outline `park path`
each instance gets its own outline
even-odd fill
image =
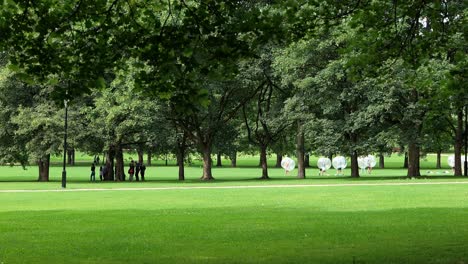
[[[66,189],[33,190],[0,190],[0,193],[31,193],[54,192],[84,192],[91,191],[89,192],[102,191],[153,191],[176,190],[185,190],[208,189],[249,189],[272,188],[299,188],[322,187],[345,187],[368,186],[399,186],[422,185],[468,185],[468,181],[461,181],[457,182],[419,182],[385,183],[361,183],[339,184],[296,184],[274,185],[248,185],[226,186],[203,186],[169,187],[151,187],[137,188],[139,187],[131,188],[88,188]]]

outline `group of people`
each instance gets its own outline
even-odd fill
[[[133,181],[133,177],[135,176],[135,180],[138,181],[140,180],[139,176],[141,176],[141,181],[145,181],[145,173],[146,167],[144,163],[136,162],[132,161],[134,160],[132,158],[129,166],[128,175],[129,173],[129,181]]]
[[[145,175],[146,167],[144,163],[136,162],[131,159],[129,166],[128,172],[129,176],[129,181],[133,181],[134,175],[136,181],[140,181],[140,175],[141,177],[141,181],[145,181]],[[95,160],[91,166],[91,170],[90,181],[94,182],[95,181],[96,181],[95,177],[96,171],[96,158]],[[104,176],[107,172],[107,167],[105,166],[100,166],[99,171],[99,176],[101,181],[105,180],[104,179]]]

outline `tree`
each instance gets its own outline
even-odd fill
[[[251,102],[243,107],[242,111],[249,141],[260,148],[260,159],[262,170],[262,174],[261,179],[269,179],[267,164],[267,149],[281,138],[286,129],[292,125],[292,121],[288,119],[286,114],[283,110],[285,100],[290,96],[290,92],[282,87],[272,68],[273,55],[271,51],[271,47],[266,46],[262,51],[261,56],[258,60],[249,61],[245,73],[246,77],[243,79],[248,80],[247,85],[256,86],[258,91]]]

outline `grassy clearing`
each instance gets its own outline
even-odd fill
[[[468,263],[468,185],[439,185],[371,186],[338,186],[291,188],[142,190],[91,192],[0,193],[0,264],[19,263]],[[173,187],[191,187],[297,184],[421,183],[468,182],[467,178],[456,178],[444,172],[449,168],[434,171],[435,160],[430,157],[422,163],[424,178],[415,180],[405,179],[406,171],[401,169],[402,157],[396,156],[386,160],[387,169],[375,169],[370,176],[364,173],[359,180],[335,175],[331,169],[328,176],[319,177],[317,168],[307,169],[307,180],[295,179],[296,170],[287,176],[282,169],[271,168],[269,172],[272,179],[267,181],[257,180],[261,173],[257,157],[245,157],[239,161],[240,168],[212,168],[216,181],[202,183],[199,179],[203,169],[196,163],[186,168],[187,181],[177,182],[177,166],[162,166],[162,161],[147,169],[147,182],[89,182],[89,165],[68,167],[68,189],[94,188]],[[61,166],[51,166],[51,183],[36,183],[37,168],[31,166],[26,170],[15,167],[0,167],[0,190],[31,189],[60,190]],[[269,160],[272,168],[275,160]]]
[[[468,263],[468,191],[466,185],[429,185],[425,186],[365,186],[286,188],[282,189],[214,189],[112,192],[0,193],[0,262],[7,263],[249,263]]]

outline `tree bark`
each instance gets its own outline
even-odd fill
[[[217,158],[217,162],[216,167],[222,167],[222,156],[220,152],[219,152],[216,154]]]
[[[144,160],[144,154],[142,149],[140,148],[137,149],[138,158],[138,162],[141,164],[143,164]]]
[[[47,155],[39,159],[38,162],[39,174],[38,181],[43,182],[48,182],[49,180],[50,154],[47,154]]]
[[[297,144],[297,150],[296,148],[298,163],[298,173],[297,178],[304,179],[306,178],[306,173],[304,164],[305,154],[305,153],[304,132],[301,124],[298,124]]]
[[[151,150],[148,150],[147,157],[147,166],[151,166],[152,162],[152,154]]]
[[[384,165],[385,160],[384,155],[385,154],[381,153],[379,155],[379,167],[380,169],[384,169],[385,167],[385,163]]]
[[[461,156],[463,144],[463,112],[461,108],[457,114],[457,125],[455,134],[454,151],[455,164],[454,171],[454,176],[462,176],[462,167]]]
[[[351,157],[351,177],[355,178],[359,178],[360,177],[359,172],[358,160],[358,156],[357,151],[353,151]]]
[[[231,167],[235,168],[236,166],[237,168],[237,151],[234,151],[231,155],[230,159],[231,161]]]
[[[311,167],[310,166],[310,155],[308,154],[305,155],[304,166],[307,168]]]
[[[106,154],[106,161],[105,168],[106,172],[104,175],[104,180],[107,181],[114,181],[114,166],[115,150],[113,146],[110,146]]]
[[[203,176],[200,178],[203,180],[212,180],[214,179],[212,175],[212,170],[211,148],[211,144],[207,143],[202,145],[203,163]]]
[[[184,181],[185,179],[185,172],[184,163],[186,148],[186,143],[187,137],[186,139],[186,135],[184,132],[184,136],[180,139],[177,140],[177,156],[178,176],[178,180],[180,181]]]
[[[281,162],[283,157],[282,155],[277,153],[276,156],[276,162],[275,167],[277,168],[281,168]]]
[[[416,142],[410,142],[408,148],[408,164],[407,177],[419,177],[421,176],[420,171],[420,146],[415,143]]]
[[[260,157],[260,161],[262,169],[262,175],[260,179],[269,179],[268,173],[267,162],[267,154],[266,149],[267,147],[263,145],[261,145],[260,148],[261,148]]]
[[[115,180],[118,181],[125,181],[126,179],[125,180],[124,164],[122,147],[119,144],[116,149],[115,160],[116,158],[115,169]]]
[[[441,169],[441,151],[439,150],[438,149],[437,154],[436,169]]]
[[[177,155],[178,173],[178,180],[180,181],[184,181],[185,179],[184,162],[184,158],[185,154],[183,153],[186,151],[179,149],[179,153]]]

